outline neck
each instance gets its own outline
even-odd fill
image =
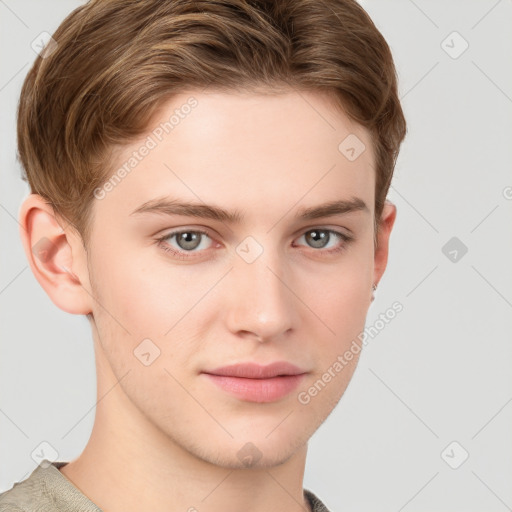
[[[97,389],[98,400],[94,426],[88,443],[80,457],[61,468],[61,473],[102,510],[113,512],[137,512],[142,509],[150,509],[156,512],[195,512],[200,511],[216,512],[243,511],[250,512],[289,511],[303,512],[311,510],[303,494],[303,480],[307,450],[307,443],[295,451],[293,455],[283,462],[265,467],[240,467],[240,462],[231,464],[209,458],[207,453],[202,457],[186,449],[179,440],[171,438],[151,422],[127,397],[118,381],[105,361],[97,357],[98,384]]]

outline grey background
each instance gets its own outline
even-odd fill
[[[366,345],[351,384],[337,408],[311,439],[304,485],[315,492],[333,511],[500,511],[512,510],[512,343],[512,274],[511,270],[512,150],[512,0],[449,1],[365,0],[361,2],[391,46],[399,74],[401,95],[409,130],[399,158],[389,198],[398,206],[398,217],[391,240],[390,261],[367,318],[369,326],[398,299],[405,308]],[[59,460],[70,460],[80,454],[89,437],[94,420],[95,374],[91,334],[85,318],[64,313],[54,305],[32,275],[21,246],[17,221],[19,206],[28,192],[15,159],[15,109],[23,79],[36,56],[30,44],[43,30],[52,33],[65,16],[81,2],[75,0],[31,1],[0,0],[1,39],[0,116],[1,155],[0,220],[0,492],[27,477],[37,464],[30,454],[45,440],[58,450]],[[454,262],[441,249],[454,236],[469,249]],[[456,30],[470,46],[456,59],[444,51],[459,52],[463,41],[448,35]],[[447,464],[459,464],[465,449],[470,457],[455,470]],[[458,445],[443,452],[455,440]]]

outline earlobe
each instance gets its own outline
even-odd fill
[[[61,309],[69,313],[86,315],[91,312],[91,296],[84,287],[89,287],[85,250],[82,245],[79,235],[72,232],[71,228],[55,215],[53,208],[40,195],[30,194],[22,203],[19,214],[20,234],[22,242],[28,262],[35,277],[53,302]]]
[[[374,271],[373,282],[376,286],[382,277],[387,265],[389,249],[389,238],[396,218],[397,210],[395,205],[387,200],[386,199],[379,222],[379,226],[377,234],[377,241],[375,249],[374,264]]]

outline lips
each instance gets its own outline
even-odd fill
[[[263,379],[281,376],[302,374],[306,372],[294,365],[285,361],[280,361],[264,366],[254,363],[247,363],[237,364],[221,367],[203,372],[214,375],[256,379]]]
[[[273,402],[287,396],[296,388],[307,373],[291,363],[280,361],[264,366],[253,363],[236,364],[202,372],[205,376],[219,388],[241,400],[260,403]]]

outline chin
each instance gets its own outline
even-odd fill
[[[295,456],[299,456],[298,451],[303,452],[305,458],[309,436],[305,432],[301,433],[282,432],[280,436],[273,432],[269,434],[254,430],[243,435],[231,431],[235,438],[223,439],[210,439],[211,445],[204,445],[194,453],[201,458],[213,464],[230,469],[266,469],[282,465]],[[212,446],[216,447],[212,451]]]

